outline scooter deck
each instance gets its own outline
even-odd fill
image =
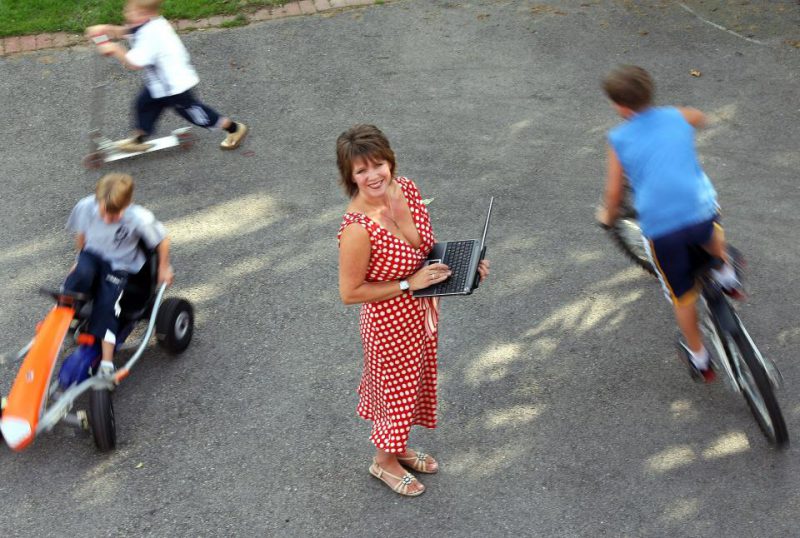
[[[167,136],[147,141],[148,144],[153,144],[150,148],[144,151],[134,152],[127,152],[119,150],[116,146],[120,141],[113,142],[97,134],[92,136],[97,149],[95,151],[84,157],[83,162],[86,167],[90,169],[96,169],[107,163],[178,146],[184,149],[191,147],[196,139],[195,135],[190,132],[191,127],[186,127],[173,130],[171,134]]]
[[[175,131],[173,134],[163,137],[146,141],[149,144],[153,144],[150,148],[144,151],[134,152],[127,152],[121,151],[115,148],[110,149],[104,156],[104,161],[107,163],[147,153],[151,153],[157,151],[177,146],[182,144]],[[115,145],[120,141],[118,141],[113,143]]]
[[[12,450],[20,451],[32,442],[47,399],[48,389],[61,347],[75,313],[71,307],[56,306],[47,315],[38,331],[33,343],[24,360],[8,395],[6,405],[0,420],[0,429],[6,442]]]

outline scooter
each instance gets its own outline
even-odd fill
[[[89,169],[100,169],[104,164],[175,147],[179,147],[185,150],[191,148],[197,138],[189,126],[172,130],[171,135],[147,141],[150,146],[146,151],[132,152],[121,151],[118,146],[121,141],[115,141],[102,134],[102,118],[105,91],[109,83],[102,76],[105,59],[98,54],[94,61],[94,83],[92,90],[89,137],[90,141],[90,152],[83,159],[84,166]],[[100,44],[110,40],[106,35],[92,37],[95,44]]]

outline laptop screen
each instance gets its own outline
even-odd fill
[[[489,210],[488,211],[484,227],[480,247],[481,245],[481,253],[484,247],[489,225],[490,219],[493,203],[494,197],[492,196],[490,200]]]

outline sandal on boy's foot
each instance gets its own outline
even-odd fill
[[[118,141],[115,145],[118,150],[123,152],[130,153],[143,152],[148,150],[153,147],[153,144],[151,143],[140,142],[137,138],[133,137],[131,138],[125,139]]]
[[[408,450],[413,453],[413,455],[402,457],[398,456],[397,459],[400,464],[417,472],[428,474],[433,474],[438,472],[438,464],[435,459],[431,456],[422,452],[413,450]]]
[[[244,123],[235,122],[237,128],[235,132],[231,133],[228,133],[226,137],[220,145],[221,149],[226,150],[233,150],[239,147],[239,146],[247,134],[249,129]]]
[[[406,473],[402,478],[388,472],[380,466],[373,457],[373,462],[369,469],[370,474],[383,482],[395,492],[401,495],[412,497],[422,494],[425,490],[424,486],[410,473]],[[419,483],[420,489],[413,491],[409,491],[409,486],[415,482]],[[391,478],[397,482],[393,487],[384,477]]]

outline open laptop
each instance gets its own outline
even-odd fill
[[[486,250],[486,238],[491,215],[494,197],[491,197],[481,240],[450,241],[442,243],[435,243],[424,264],[445,263],[450,269],[452,274],[447,280],[424,289],[412,292],[414,297],[423,297],[457,295],[470,295],[479,285],[478,264],[484,258]]]

